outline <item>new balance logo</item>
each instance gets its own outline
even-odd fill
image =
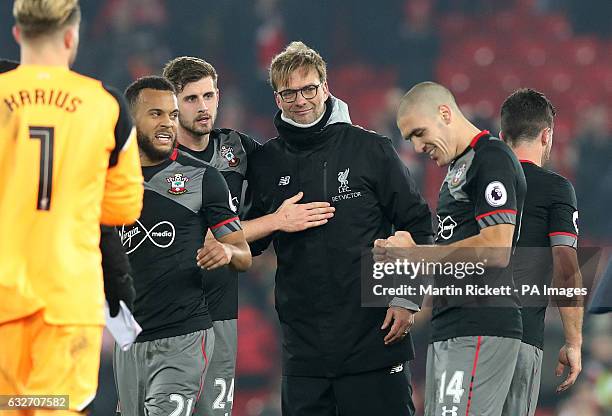
[[[399,373],[403,371],[403,364],[399,364],[393,367],[392,367],[389,374]]]
[[[290,176],[282,176],[279,181],[278,185],[281,186],[285,186],[289,184],[290,182]]]
[[[457,413],[458,408],[457,406],[453,406],[450,410],[445,406],[443,406],[441,416],[458,416]]]

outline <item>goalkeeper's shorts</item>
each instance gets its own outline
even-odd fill
[[[94,399],[97,388],[103,326],[94,325],[51,325],[44,322],[43,312],[40,311],[27,317],[0,324],[0,395],[9,396],[21,395],[26,396],[69,396],[66,404],[62,398],[49,403],[68,409],[51,413],[55,416],[73,415],[87,407]],[[0,416],[13,416],[47,414],[37,412],[34,408],[18,410],[0,410]]]

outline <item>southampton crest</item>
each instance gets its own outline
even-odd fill
[[[240,162],[239,158],[235,156],[233,147],[231,146],[226,145],[222,145],[220,149],[220,153],[223,158],[227,160],[230,167],[234,167],[238,166]]]
[[[186,193],[187,191],[185,184],[190,180],[186,177],[179,173],[165,179],[172,185],[168,191],[171,194],[176,195],[180,195]]]
[[[465,172],[466,168],[466,162],[463,162],[456,171],[451,182],[451,185],[454,186],[458,185],[461,181],[462,177]]]

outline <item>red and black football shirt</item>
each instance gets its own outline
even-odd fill
[[[133,226],[125,226],[120,229],[123,244],[130,259],[136,292],[134,315],[144,330],[136,341],[144,341],[181,335],[212,327],[200,269],[196,262],[196,252],[203,244],[205,234],[209,228],[217,238],[241,230],[239,217],[232,207],[231,196],[223,176],[213,167],[179,152],[175,160],[168,160],[158,165],[142,168],[145,181],[144,203],[141,216]]]
[[[536,285],[540,288],[551,284],[552,274],[552,252],[542,248],[558,246],[577,248],[578,236],[578,213],[576,196],[572,184],[564,177],[538,166],[531,161],[521,160],[527,183],[527,191],[523,213],[521,233],[517,246],[519,247],[514,260],[514,279],[517,286],[526,285]],[[543,343],[544,322],[547,297],[543,297],[541,307],[526,307],[522,308],[523,332],[522,341],[542,349]]]
[[[513,247],[518,239],[523,202],[526,190],[525,178],[519,162],[509,147],[500,139],[490,136],[486,130],[474,137],[469,146],[450,165],[440,191],[437,211],[438,225],[436,244],[447,245],[479,234],[481,229],[502,224],[515,224]],[[463,336],[484,335],[520,338],[522,334],[520,310],[518,297],[513,293],[508,297],[477,297],[469,299],[470,305],[465,307],[466,297],[459,300],[442,296],[434,297],[434,307],[432,313],[432,341],[440,341]],[[496,286],[505,285],[513,287],[511,266],[504,268],[487,268],[484,276],[473,276],[453,283],[483,285],[494,281]]]

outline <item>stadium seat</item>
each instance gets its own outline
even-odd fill
[[[498,36],[515,36],[518,34],[530,33],[533,29],[530,23],[530,16],[528,15],[520,14],[512,10],[508,10],[497,13],[485,21],[486,35],[495,34]]]
[[[545,91],[547,91],[551,94],[557,94],[569,92],[573,86],[576,71],[565,65],[550,65],[532,73],[532,80],[536,87],[537,88],[541,88]]]
[[[501,87],[504,93],[509,94],[519,88],[527,86],[527,81],[529,69],[520,64],[520,60],[516,58],[515,63],[502,65],[497,65],[491,68],[491,72],[495,79],[495,85]]]
[[[569,40],[564,48],[566,56],[573,60],[573,63],[579,66],[589,66],[597,63],[600,52],[600,45],[596,38],[592,37],[588,37],[579,37]]]
[[[457,47],[461,59],[468,61],[474,65],[482,67],[487,67],[494,63],[496,55],[496,42],[492,39],[481,36],[475,36],[466,39],[460,44]]]
[[[523,37],[525,36],[514,39],[512,43],[511,48],[511,53],[516,62],[520,62],[535,68],[540,68],[550,63],[555,60],[556,50],[556,45],[552,42],[547,42],[543,40],[535,40],[529,37]]]
[[[537,27],[539,35],[546,35],[553,40],[564,40],[569,39],[572,35],[572,29],[568,20],[565,15],[552,13],[537,17]]]
[[[453,13],[442,16],[439,20],[437,26],[440,33],[442,39],[456,39],[461,37],[465,35],[468,31],[470,21],[468,19],[465,15],[458,13]]]
[[[452,90],[454,92],[460,94],[469,89],[472,83],[472,78],[473,68],[468,63],[460,61],[456,61],[444,58],[438,62],[436,69],[436,78],[438,82]]]
[[[580,71],[579,75],[581,81],[581,85],[589,85],[599,89],[600,90],[609,97],[612,95],[612,74],[611,63],[601,63],[584,69]],[[612,54],[612,47],[610,51]]]
[[[585,109],[604,101],[606,98],[606,94],[599,84],[593,82],[581,83],[576,82],[571,90],[566,94],[571,102],[575,112],[579,113]]]

